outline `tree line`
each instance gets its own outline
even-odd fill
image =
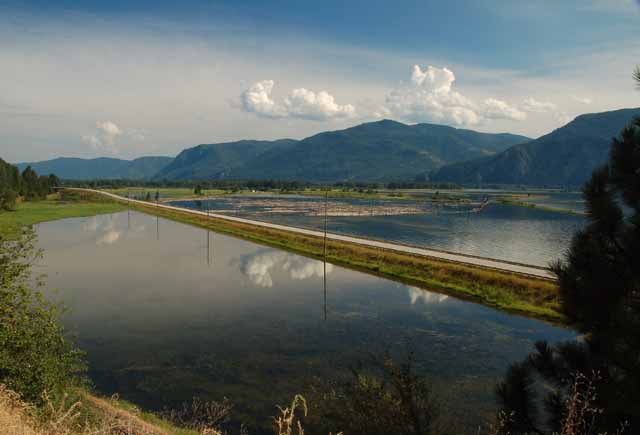
[[[407,182],[390,182],[386,183],[376,182],[370,182],[340,181],[332,183],[318,183],[310,181],[290,180],[173,180],[139,180],[117,179],[95,179],[93,180],[61,180],[64,186],[73,187],[96,188],[119,188],[133,186],[151,188],[185,188],[194,189],[199,187],[200,190],[213,189],[227,190],[231,191],[247,189],[254,190],[272,190],[293,191],[308,188],[328,188],[359,190],[382,189],[455,189],[461,187],[454,183],[436,183],[411,181]]]
[[[53,174],[46,176],[39,176],[30,166],[24,169],[21,174],[17,167],[6,162],[0,158],[0,209],[5,210],[14,210],[19,197],[26,201],[30,201],[44,199],[46,195],[52,192],[54,187],[60,185],[60,181],[58,177]]]

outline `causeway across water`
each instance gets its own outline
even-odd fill
[[[536,266],[468,255],[384,241],[333,233],[327,233],[327,239],[342,241],[402,253],[421,256],[500,271],[552,280],[557,279],[549,269]],[[270,223],[220,214],[200,211],[147,201],[136,200],[99,190],[78,188],[65,188],[71,190],[78,190],[96,193],[124,202],[128,202],[167,209],[219,219],[262,227],[275,229],[317,237],[324,237],[324,232],[320,231]]]

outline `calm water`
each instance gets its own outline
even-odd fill
[[[570,244],[572,234],[584,224],[583,216],[492,203],[479,213],[470,213],[468,208],[446,208],[433,213],[387,216],[331,216],[328,221],[328,231],[350,234],[423,246],[456,252],[543,266],[560,257]],[[206,201],[175,201],[173,205],[194,209],[207,208],[239,216],[284,224],[319,229],[323,228],[324,222],[322,217],[303,215],[299,213],[266,213],[267,207],[254,205],[256,197],[237,196],[214,199]],[[548,194],[542,199],[530,199],[532,203],[560,208],[564,207],[578,210],[582,205],[577,194],[563,194]],[[343,199],[333,201],[364,206],[364,211],[380,206],[408,205],[414,202],[405,200],[389,201],[370,201]],[[274,198],[286,197],[291,202],[315,203],[318,210],[322,210],[322,199],[281,195]]]
[[[46,253],[39,271],[47,273],[50,286],[71,309],[65,324],[78,334],[79,345],[87,352],[91,376],[98,390],[106,394],[117,392],[122,397],[150,409],[174,406],[196,395],[214,399],[228,397],[236,403],[236,417],[263,428],[275,412],[275,405],[288,403],[294,393],[305,393],[314,377],[328,379],[345,374],[348,366],[384,350],[402,354],[409,342],[418,354],[420,370],[429,375],[444,401],[447,412],[471,427],[493,410],[493,387],[509,363],[524,357],[537,339],[556,341],[574,338],[570,331],[459,300],[327,264],[328,298],[323,297],[323,264],[318,261],[138,213],[125,213],[45,223],[38,226],[39,243]]]

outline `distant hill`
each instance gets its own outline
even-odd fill
[[[29,165],[39,174],[46,174],[53,173],[62,179],[145,179],[150,178],[157,173],[164,167],[174,160],[169,157],[152,156],[154,157],[142,157],[130,161],[112,158],[98,158],[92,159],[70,158],[63,157],[45,161],[16,164],[21,171]]]
[[[495,156],[482,158],[460,163],[447,165],[439,169],[432,177],[433,181],[442,182],[471,183],[520,184],[544,186],[581,185],[587,180],[594,168],[605,163],[608,157],[609,148],[612,138],[618,135],[624,126],[635,117],[640,116],[640,108],[581,115],[566,125],[538,139],[511,147]]]
[[[212,144],[204,144],[183,150],[169,165],[156,173],[154,178],[171,180],[182,179],[192,179],[196,180],[229,178],[235,169],[269,151],[285,152],[298,141],[290,139],[280,140],[270,141],[242,140],[235,142]]]
[[[324,132],[299,141],[287,140],[269,142],[261,141],[242,141],[222,144],[202,145],[184,151],[168,166],[154,177],[160,179],[195,179],[218,178],[247,179],[289,179],[319,181],[409,179],[428,172],[445,164],[471,158],[496,154],[514,144],[530,140],[526,137],[509,134],[490,134],[431,124],[406,125],[395,121],[384,120],[377,122],[367,123],[339,131]]]

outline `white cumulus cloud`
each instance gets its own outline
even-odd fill
[[[132,141],[137,143],[142,142],[146,139],[147,131],[140,129],[123,130],[118,125],[111,121],[98,121],[95,126],[95,131],[91,134],[83,136],[81,140],[95,150],[100,152],[114,155],[118,155],[123,145]]]
[[[564,125],[575,119],[575,116],[571,116],[571,115],[565,112],[561,111],[557,111],[553,113],[553,117],[555,121],[561,125]]]
[[[316,92],[302,88],[294,89],[286,96],[282,102],[276,102],[271,95],[275,84],[274,80],[265,80],[255,83],[242,93],[240,97],[241,105],[244,111],[254,113],[259,116],[270,118],[296,118],[321,121],[342,118],[349,118],[355,116],[355,107],[350,104],[341,105],[337,103],[332,95],[325,91]]]
[[[114,123],[110,121],[105,121],[101,122],[98,122],[96,126],[106,134],[110,136],[118,136],[122,134],[122,132],[118,126]]]
[[[118,150],[116,146],[116,142],[119,136],[123,134],[122,130],[117,125],[111,121],[101,121],[96,123],[96,130],[94,134],[82,136],[82,140],[96,150],[105,151],[109,152],[113,154],[118,154]]]
[[[493,98],[484,99],[483,106],[483,114],[486,118],[493,119],[509,119],[517,121],[522,121],[526,119],[526,113],[513,106],[509,105],[507,102]]]
[[[538,113],[542,113],[553,112],[557,111],[557,107],[554,103],[538,101],[531,97],[527,97],[523,102],[521,106],[522,110],[527,112]]]
[[[289,116],[306,119],[319,120],[323,120],[337,118],[348,118],[355,116],[355,108],[352,104],[340,105],[336,103],[334,97],[325,91],[321,91],[317,93],[303,88],[292,90],[292,92],[284,99],[284,105],[288,112]]]
[[[574,116],[572,116],[552,102],[546,102],[537,100],[532,97],[528,97],[523,102],[520,107],[525,112],[541,114],[548,114],[554,120],[556,124],[564,125],[574,119]],[[573,98],[583,104],[588,104],[592,101],[587,98],[583,99],[579,99]]]
[[[593,101],[592,99],[588,97],[584,97],[572,96],[572,99],[577,102],[587,105],[591,104]]]
[[[526,114],[506,102],[493,98],[487,98],[480,105],[453,88],[456,78],[454,72],[447,68],[440,68],[430,65],[424,70],[418,65],[414,65],[409,83],[402,84],[391,91],[386,97],[385,105],[389,112],[398,118],[411,122],[431,122],[465,126],[471,126],[483,123],[490,119],[506,119],[520,121],[526,119]]]
[[[245,111],[255,113],[260,116],[275,118],[281,118],[286,116],[286,113],[283,108],[276,104],[271,95],[274,85],[274,80],[263,80],[252,85],[240,95],[242,107]]]

